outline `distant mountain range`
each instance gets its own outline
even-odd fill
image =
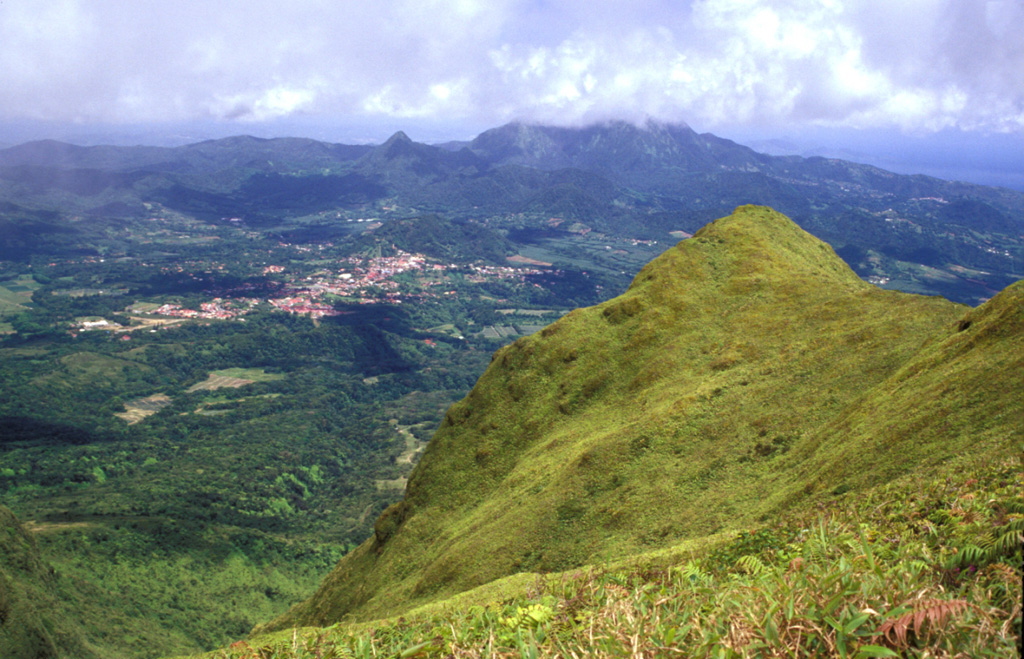
[[[0,258],[15,259],[69,245],[90,245],[90,223],[71,226],[60,218],[128,219],[145,217],[155,205],[211,221],[237,217],[256,230],[279,228],[293,219],[334,211],[391,219],[434,213],[455,220],[489,221],[513,216],[536,227],[551,217],[578,222],[606,235],[668,241],[673,231],[690,232],[748,202],[769,205],[792,217],[799,225],[833,245],[860,275],[919,292],[937,293],[975,304],[1024,275],[1024,192],[887,172],[878,168],[835,159],[769,156],[711,134],[698,134],[684,125],[608,123],[580,129],[511,124],[485,132],[470,142],[433,146],[415,142],[400,131],[378,147],[330,144],[307,139],[234,137],[174,148],[94,146],[82,147],[50,141],[32,142],[0,151]]]

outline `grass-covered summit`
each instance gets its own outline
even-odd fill
[[[551,572],[625,557],[757,524],[785,510],[920,471],[966,450],[982,455],[1004,451],[1024,435],[1020,374],[1024,369],[1024,284],[1015,284],[976,310],[946,301],[882,290],[861,281],[827,246],[769,208],[746,206],[709,225],[644,268],[624,295],[592,308],[577,310],[544,330],[500,350],[471,393],[451,408],[411,478],[404,500],[381,515],[374,536],[342,560],[314,596],[268,626],[319,625],[393,615],[517,572]]]

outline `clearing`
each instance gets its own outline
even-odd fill
[[[410,471],[416,457],[419,452],[426,446],[426,442],[419,441],[409,430],[410,426],[395,426],[395,428],[405,441],[406,447],[402,454],[396,460],[397,465],[408,465]],[[388,480],[380,479],[375,481],[377,489],[381,491],[386,490],[404,490],[407,484],[408,480],[407,476],[402,476],[398,478]]]
[[[172,402],[171,398],[164,394],[156,394],[144,398],[140,398],[124,403],[126,411],[121,413],[115,413],[116,416],[128,422],[129,425],[136,423],[166,407]]]
[[[230,368],[212,372],[205,381],[193,385],[187,389],[188,393],[203,390],[213,390],[230,387],[235,388],[254,383],[271,381],[283,379],[285,375],[279,374],[267,373],[261,368]]]

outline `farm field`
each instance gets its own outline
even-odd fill
[[[30,275],[21,275],[16,278],[0,282],[0,318],[25,311],[32,307],[32,294],[42,286]]]
[[[266,373],[262,368],[243,368],[237,367],[216,371],[210,374],[207,379],[190,387],[185,391],[189,393],[206,390],[212,391],[223,388],[236,388],[257,382],[270,382],[285,378],[280,374],[274,374]]]
[[[140,422],[146,417],[156,413],[171,403],[171,398],[163,394],[157,394],[137,399],[124,403],[125,412],[115,413],[115,416],[124,420],[130,425]]]

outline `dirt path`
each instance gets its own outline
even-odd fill
[[[134,316],[130,316],[131,320],[140,323],[140,324],[120,328],[118,331],[123,332],[131,332],[148,329],[154,329],[159,327],[182,323],[190,319],[180,318],[157,319],[151,318],[146,318]]]
[[[417,439],[410,431],[408,426],[396,426],[397,431],[402,435],[406,442],[406,449],[397,459],[397,464],[412,464],[416,454],[427,444]]]
[[[362,513],[356,526],[352,527],[353,529],[364,523],[367,517],[371,512],[373,508],[373,504],[371,503],[366,506]]]
[[[63,531],[78,528],[86,528],[96,526],[96,523],[86,522],[38,522],[29,520],[22,523],[25,529],[34,534],[59,531]]]
[[[411,472],[411,467],[418,453],[425,447],[426,443],[419,440],[411,433],[408,426],[402,426],[396,425],[395,428],[405,441],[406,445],[405,449],[401,455],[395,460],[398,465],[409,465]],[[408,471],[407,474],[396,479],[386,480],[376,480],[375,483],[378,490],[404,490],[408,481]]]
[[[381,491],[388,490],[395,490],[404,491],[408,482],[408,478],[403,476],[392,480],[376,480],[375,482],[377,489]]]

